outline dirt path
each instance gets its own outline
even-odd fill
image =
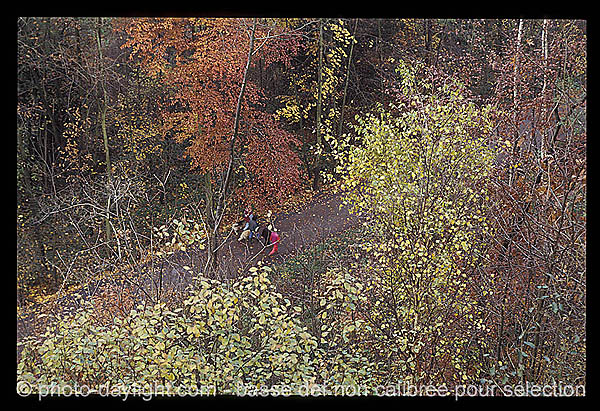
[[[273,222],[281,238],[277,254],[268,257],[271,247],[265,248],[259,240],[251,240],[247,242],[239,242],[233,235],[225,242],[218,254],[221,279],[238,277],[261,260],[266,265],[279,264],[314,244],[360,223],[360,218],[350,214],[345,207],[340,208],[341,198],[339,194],[324,192],[316,195],[298,211],[274,216]],[[138,299],[155,296],[167,290],[171,292],[181,292],[193,282],[193,278],[204,271],[205,252],[198,250],[192,250],[188,252],[180,252],[158,264],[144,266],[137,276],[132,273],[124,274],[129,280],[111,278],[99,280],[80,288],[78,293],[84,301],[99,294],[104,290],[134,288],[134,294]],[[67,294],[48,303],[30,307],[17,318],[17,342],[27,335],[44,330],[47,319],[52,317],[46,313],[54,314],[77,308],[81,302],[73,295]],[[140,279],[135,287],[131,286],[133,277]]]
[[[325,192],[317,195],[298,211],[274,216],[273,223],[281,239],[277,253],[272,256],[268,255],[273,246],[265,247],[262,241],[256,239],[239,242],[233,234],[224,244],[218,252],[218,269],[217,277],[221,279],[235,278],[243,274],[249,268],[256,265],[259,261],[266,265],[281,264],[306,248],[329,237],[354,226],[360,223],[360,218],[349,213],[346,207],[341,207],[341,198],[339,194]],[[205,252],[196,252],[180,254],[169,262],[169,267],[163,274],[160,287],[167,287],[180,292],[191,283],[194,276],[204,273]],[[155,280],[147,284],[152,292],[156,291],[156,286],[159,282]],[[187,271],[184,266],[192,267]],[[260,216],[258,222],[262,224]]]
[[[251,261],[250,264],[260,260],[266,263],[280,264],[288,258],[305,248],[332,235],[356,225],[358,220],[356,216],[349,214],[346,208],[339,209],[341,203],[339,195],[326,193],[312,199],[301,211],[279,216],[274,219],[275,228],[281,238],[277,253],[271,257],[267,255],[273,247],[268,247],[259,257]],[[240,266],[244,267],[248,265],[248,259],[253,257],[258,252],[262,250],[263,246],[261,242],[256,240],[241,243],[236,240],[226,242],[225,251],[221,254],[222,258],[237,259]]]

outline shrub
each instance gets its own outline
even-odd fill
[[[308,384],[353,383],[369,373],[349,349],[338,352],[330,347],[332,340],[325,341],[310,333],[300,320],[301,311],[275,290],[269,278],[270,267],[251,268],[250,275],[229,284],[201,278],[181,307],[169,309],[164,304],[140,305],[121,318],[115,317],[109,325],[100,325],[93,317],[93,306],[60,320],[44,334],[43,341],[30,338],[25,343],[17,370],[17,381],[26,381],[34,386],[55,384],[59,386],[80,384],[98,391],[103,384],[129,386],[141,386],[157,384],[169,384],[173,387],[214,387],[213,394],[236,393],[240,387],[274,386],[284,384],[297,389]],[[322,327],[334,335],[348,339],[335,328],[343,325],[331,317]],[[348,307],[343,296],[336,306]]]

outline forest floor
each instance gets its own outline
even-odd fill
[[[162,302],[170,297],[181,296],[189,285],[193,284],[195,278],[204,274],[206,252],[193,247],[185,252],[177,252],[161,260],[143,264],[135,269],[121,271],[60,294],[17,311],[17,342],[21,341],[26,335],[41,335],[51,320],[81,307],[83,302],[96,301],[96,309],[100,311],[113,312],[115,307],[106,307],[106,301],[111,298],[119,309],[124,311],[144,301],[156,301],[158,296]],[[341,196],[335,189],[330,188],[310,195],[307,199],[288,205],[288,211],[282,211],[273,215],[272,221],[281,238],[277,253],[269,257],[272,246],[265,247],[261,241],[256,239],[240,242],[235,235],[229,236],[219,251],[218,270],[210,277],[226,281],[243,275],[249,268],[258,264],[269,265],[279,265],[314,245],[341,232],[361,224],[361,218],[349,213],[348,209],[342,205]],[[17,346],[17,356],[21,350]]]

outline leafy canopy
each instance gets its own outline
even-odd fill
[[[302,322],[302,310],[276,291],[270,279],[271,268],[252,267],[249,275],[229,284],[201,278],[186,300],[178,308],[168,307],[163,303],[137,307],[124,316],[114,318],[104,325],[95,321],[92,306],[55,323],[55,329],[48,329],[42,342],[30,337],[24,345],[22,358],[17,367],[17,380],[31,383],[64,385],[85,384],[91,389],[98,389],[102,384],[150,386],[154,383],[170,384],[174,387],[212,386],[215,394],[234,393],[241,387],[283,384],[300,390],[304,384],[321,383],[354,383],[360,378],[368,378],[370,372],[358,353],[354,354],[352,347],[347,345],[339,349],[334,348],[338,340],[348,341],[346,333],[350,331],[347,314],[358,298],[358,289],[341,287],[344,280],[334,276],[327,291],[317,297],[322,303],[322,311],[332,314],[322,323],[321,330],[336,336],[321,342]]]
[[[381,335],[395,335],[393,345],[404,340],[399,352],[409,347],[415,355],[407,371],[416,381],[426,377],[420,364],[429,364],[427,378],[434,379],[439,372],[439,381],[459,381],[474,373],[466,367],[477,366],[478,361],[469,357],[468,344],[475,330],[485,332],[481,325],[481,313],[467,275],[486,251],[486,238],[490,231],[486,218],[487,205],[489,201],[487,181],[493,164],[494,152],[488,145],[486,137],[491,133],[490,107],[479,108],[465,96],[466,92],[461,84],[449,79],[435,80],[420,72],[420,66],[412,67],[400,62],[397,68],[399,102],[386,110],[381,106],[373,113],[356,119],[357,144],[349,147],[349,153],[339,168],[344,174],[345,201],[353,211],[369,216],[373,240],[363,243],[363,249],[371,255],[372,285],[366,288],[375,303],[371,309],[372,320],[388,330]]]

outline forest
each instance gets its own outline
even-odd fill
[[[227,17],[17,17],[16,394],[23,398],[116,396],[120,398],[289,396],[293,397],[586,396],[587,20],[541,18],[537,19],[273,17],[251,16]]]

